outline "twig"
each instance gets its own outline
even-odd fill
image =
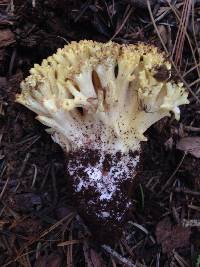
[[[37,141],[40,137],[41,136],[35,135],[33,136],[27,137],[27,138],[18,143],[15,144],[18,145],[22,145],[28,142],[34,141],[33,142]]]
[[[175,57],[175,64],[180,66],[182,61],[182,55],[184,44],[186,32],[187,27],[189,19],[190,9],[191,11],[192,2],[191,0],[188,0],[184,1],[184,4],[179,27],[177,37],[175,41],[174,48],[172,53],[172,57],[174,53],[176,50]]]
[[[124,264],[129,267],[138,267],[133,263],[131,263],[133,262],[129,260],[120,255],[119,253],[115,251],[110,247],[106,245],[102,245],[102,248],[108,253],[118,260]]]
[[[13,68],[17,53],[17,49],[15,47],[12,53],[11,59],[9,65],[8,76],[9,78],[12,74]]]
[[[170,13],[170,8],[167,9],[163,12],[156,18],[155,17],[155,22],[159,22],[164,19],[165,16],[168,15],[169,11]],[[147,24],[144,28],[146,30],[153,24],[152,21],[146,21],[143,19],[139,18],[141,21]],[[177,1],[178,0],[176,0],[172,3],[175,5]],[[173,26],[172,24],[171,26]]]
[[[33,180],[32,181],[31,188],[33,188],[35,184],[37,177],[37,171],[38,173],[36,164],[31,165],[33,166],[34,170]]]
[[[160,267],[160,256],[161,256],[159,251],[156,256],[156,267]]]
[[[49,172],[51,168],[50,163],[47,167],[47,170],[42,181],[41,185],[40,186],[40,190],[43,188],[47,180],[49,173]]]
[[[36,6],[36,0],[32,0],[32,7],[35,8]]]
[[[200,132],[200,128],[198,127],[188,126],[184,126],[184,129],[189,132]]]
[[[76,244],[80,244],[82,242],[79,240],[69,240],[62,242],[56,245],[59,247],[62,247]]]
[[[52,183],[54,195],[53,193],[54,196],[53,201],[54,205],[55,204],[57,203],[58,195],[57,184],[56,184],[55,169],[54,164],[52,164],[51,171]]]
[[[6,183],[5,183],[3,188],[0,194],[0,201],[2,199],[7,187],[8,183],[10,179],[10,175],[9,175],[6,181]]]
[[[200,82],[200,78],[197,79],[188,85],[191,87]]]
[[[57,227],[61,225],[66,221],[68,222],[66,223],[70,223],[73,219],[75,215],[74,211],[73,213],[72,211],[71,213],[67,215],[60,220],[55,223],[48,228],[43,231],[44,232],[39,233],[37,237],[34,237],[28,241],[25,245],[21,247],[19,252],[18,257],[22,255],[24,250],[28,248],[31,245],[39,240],[44,237],[52,231],[56,229]],[[17,259],[13,260],[16,261],[16,260]]]
[[[92,262],[89,251],[89,247],[87,243],[88,242],[84,242],[83,248],[85,259],[86,263],[87,261],[87,266],[90,267],[94,267],[94,264]]]
[[[7,166],[5,162],[5,159],[2,163],[2,165],[0,171],[0,178],[2,178],[7,168]]]
[[[196,36],[195,31],[195,26],[194,15],[195,9],[194,4],[195,6],[195,1],[192,1],[192,29],[194,38],[195,44],[197,48],[197,52],[199,57],[200,57],[200,52],[198,48],[199,46]]]
[[[25,150],[27,150],[36,142],[38,142],[36,141],[40,139],[40,136],[39,136],[34,140],[27,146]]]
[[[190,209],[196,210],[200,212],[200,207],[195,205],[188,205],[186,206]]]
[[[163,47],[171,62],[173,67],[174,67],[175,70],[180,79],[186,87],[191,94],[196,100],[200,105],[200,101],[196,94],[192,91],[189,85],[184,79],[180,73],[176,65],[173,61],[170,55],[169,54],[168,50],[164,43],[157,27],[152,13],[151,7],[149,1],[150,0],[147,0],[148,8],[151,19],[157,34]]]
[[[196,196],[200,196],[200,192],[191,190],[187,188],[183,187],[184,188],[181,188],[177,187],[179,188],[174,188],[173,190],[178,193],[183,193],[192,195]]]
[[[133,8],[130,8],[130,9],[123,22],[120,27],[119,27],[115,33],[111,38],[110,40],[113,40],[119,33],[122,29],[126,23],[131,14],[133,10]]]
[[[190,267],[190,265],[182,258],[184,257],[182,257],[175,251],[173,251],[174,258],[177,262],[179,265],[179,266],[184,267]]]
[[[186,30],[185,34],[187,38],[188,43],[190,47],[192,54],[195,64],[195,65],[199,65],[198,64],[195,54],[190,38],[188,33],[187,32]],[[174,13],[176,17],[180,24],[182,23],[178,13],[177,12],[177,11],[173,5],[171,4],[169,0],[166,0],[168,4]],[[197,68],[198,75],[200,78],[200,72],[199,68]]]
[[[22,164],[22,166],[18,174],[18,178],[20,178],[22,175],[24,171],[28,161],[30,157],[30,153],[28,152],[26,155]]]
[[[148,235],[153,244],[157,243],[156,242],[152,236],[150,234],[148,230],[141,225],[136,223],[133,223],[132,221],[128,222],[133,225],[135,227],[139,229],[145,233],[147,235]]]
[[[181,160],[172,174],[167,181],[163,186],[158,194],[159,195],[169,186],[173,179],[175,175],[179,169],[183,162],[187,153],[188,152],[184,152],[183,156]]]
[[[19,255],[13,260],[8,261],[8,262],[1,266],[4,267],[10,266],[10,264],[15,262],[19,260],[21,258],[22,258],[26,255],[28,255],[36,251],[34,250],[30,250],[32,251],[29,251],[20,255]]]
[[[191,71],[195,70],[195,69],[200,67],[200,63],[196,65],[183,74],[182,78],[183,76],[183,78],[188,75]]]
[[[89,0],[83,4],[81,8],[80,12],[76,18],[75,18],[74,22],[77,23],[78,21],[83,15],[87,10],[89,7],[91,3],[91,0]]]
[[[57,36],[57,38],[59,38],[65,41],[65,43],[69,44],[70,42],[65,38],[61,36]]]
[[[182,222],[182,226],[186,228],[187,227],[200,227],[200,220],[196,219],[188,220],[187,219],[183,219]]]

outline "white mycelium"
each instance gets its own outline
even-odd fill
[[[69,158],[68,167],[69,174],[73,177],[75,177],[76,181],[75,191],[79,192],[82,191],[88,190],[92,187],[98,195],[100,200],[107,201],[111,199],[113,195],[120,194],[119,190],[120,190],[119,186],[122,180],[131,179],[131,176],[135,175],[134,171],[139,161],[139,154],[134,156],[127,154],[122,155],[119,161],[116,160],[115,164],[112,165],[109,170],[105,172],[103,164],[106,155],[102,154],[98,163],[94,166],[87,162],[87,166],[83,166],[83,163],[77,159],[76,169],[72,163],[71,165]]]

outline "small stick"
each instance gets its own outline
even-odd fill
[[[188,219],[183,219],[182,222],[182,226],[186,228],[187,227],[200,227],[200,220],[196,219],[186,220]]]
[[[187,188],[183,187],[184,188],[180,188],[176,187],[175,189],[174,187],[174,191],[178,193],[183,193],[192,195],[196,196],[200,196],[200,192],[191,190]]]
[[[102,248],[107,252],[117,259],[124,264],[129,267],[137,267],[136,265],[129,260],[123,257],[117,252],[115,251],[110,247],[106,245],[102,245]]]
[[[22,175],[24,171],[26,166],[31,154],[28,152],[25,157],[22,164],[21,168],[18,174],[18,178],[20,178]]]
[[[188,126],[184,126],[184,128],[186,131],[193,132],[200,132],[200,128],[198,127]]]

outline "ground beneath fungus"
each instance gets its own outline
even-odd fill
[[[182,266],[200,266],[200,114],[200,84],[199,52],[200,46],[200,1],[150,0],[148,6],[145,1],[133,0],[119,1],[89,0],[85,1],[77,0],[13,0],[0,0],[0,7],[0,266],[22,267],[101,266],[139,266],[143,267]],[[174,76],[181,74],[190,91],[190,105],[182,107],[181,121],[177,123],[174,119],[163,119],[146,132],[149,140],[145,146],[144,167],[139,183],[132,197],[135,205],[120,241],[114,248],[100,246],[94,242],[86,225],[73,206],[71,196],[66,184],[64,155],[58,145],[53,142],[40,123],[36,121],[32,112],[15,103],[15,95],[19,90],[19,84],[27,75],[30,68],[72,40],[91,39],[104,42],[111,39],[120,43],[131,43],[142,41],[155,44],[161,48],[165,47],[171,55],[178,72],[174,71]]]

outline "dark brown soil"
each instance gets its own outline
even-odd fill
[[[194,154],[191,150],[200,134],[200,84],[199,52],[200,42],[200,1],[170,1],[158,0],[150,1],[149,5],[139,0],[112,0],[108,1],[100,0],[26,0],[0,0],[0,266],[21,267],[102,266],[136,266],[140,267],[189,266],[200,267],[200,153],[197,145]],[[140,183],[132,197],[135,204],[120,241],[113,247],[102,246],[95,243],[82,217],[78,215],[72,205],[71,193],[67,185],[64,156],[59,146],[54,143],[41,124],[34,119],[35,115],[15,102],[15,94],[20,91],[19,84],[27,75],[30,68],[72,40],[91,39],[104,42],[111,39],[120,43],[133,43],[139,41],[153,43],[162,49],[164,45],[173,59],[175,76],[182,79],[190,91],[190,105],[182,107],[181,121],[177,122],[173,119],[164,119],[149,129],[147,133],[149,140],[145,146],[144,169],[141,173]],[[185,144],[178,142],[186,137],[191,137],[189,145]],[[181,17],[184,23],[178,23]],[[187,35],[182,29],[187,28]]]
[[[87,149],[69,153],[66,166],[67,177],[67,183],[69,190],[72,194],[72,200],[74,205],[88,227],[92,234],[91,239],[99,244],[108,244],[112,246],[118,242],[122,235],[123,227],[129,218],[129,214],[134,207],[131,199],[140,176],[140,174],[137,180],[137,173],[140,169],[141,162],[139,160],[136,166],[135,161],[137,156],[138,158],[140,154],[136,151],[133,153],[122,154],[119,152],[113,155],[110,154],[102,155],[102,151],[96,150]],[[125,159],[127,163],[126,168],[123,168]],[[102,160],[102,170],[99,163]],[[100,170],[102,171],[100,176],[99,175]]]

